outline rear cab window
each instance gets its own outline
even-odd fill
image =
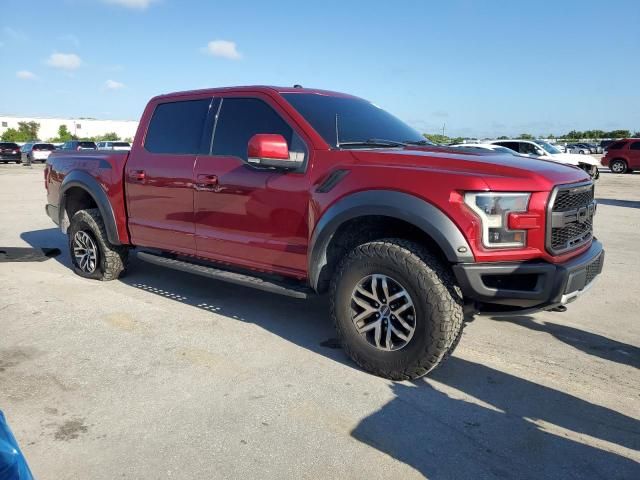
[[[640,141],[636,141],[630,144],[630,150],[640,150]]]

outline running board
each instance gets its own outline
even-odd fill
[[[295,298],[306,299],[313,295],[313,290],[286,284],[253,276],[207,266],[202,265],[182,260],[167,257],[147,252],[142,251],[137,253],[138,258],[143,261],[185,272],[199,275],[216,280],[244,286]]]

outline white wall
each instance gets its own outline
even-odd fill
[[[138,124],[136,121],[94,120],[82,119],[54,118],[21,117],[0,115],[0,136],[9,128],[18,129],[18,122],[29,122],[33,121],[40,124],[39,135],[39,140],[45,141],[51,138],[57,137],[60,125],[66,125],[70,133],[79,137],[92,137],[105,134],[111,132],[115,132],[122,140],[129,137],[134,138]]]

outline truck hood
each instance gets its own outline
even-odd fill
[[[577,166],[581,163],[586,164],[593,166],[601,166],[601,163],[596,159],[590,155],[577,154],[565,153],[561,153],[557,154],[549,154],[549,159],[558,162]]]
[[[417,171],[428,170],[482,179],[490,190],[535,191],[547,191],[559,184],[573,183],[591,180],[582,169],[555,161],[529,158],[524,156],[498,155],[490,151],[484,152],[461,152],[455,149],[443,148],[408,148],[373,149],[351,150],[359,165],[366,165],[415,169]]]

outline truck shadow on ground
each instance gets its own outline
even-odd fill
[[[624,200],[611,199],[603,198],[596,198],[597,203],[604,205],[624,207],[629,208],[640,208],[640,201]]]
[[[430,479],[470,478],[557,479],[580,478],[636,478],[640,468],[637,462],[626,456],[640,448],[640,424],[638,420],[554,389],[454,356],[425,380],[391,384],[395,398],[379,410],[363,419],[352,432],[353,437],[411,466]],[[456,389],[445,394],[446,386]]]
[[[453,356],[427,379],[414,382],[388,383],[395,397],[381,408],[362,419],[350,433],[353,438],[412,467],[422,474],[434,479],[471,478],[637,478],[638,463],[627,456],[628,452],[640,450],[640,422],[636,419],[565,393],[486,366]],[[288,341],[350,367],[356,368],[332,339],[334,332],[329,320],[327,299],[319,298],[306,302],[211,280],[141,262],[133,257],[128,274],[120,280],[127,285],[190,306],[254,324]],[[33,246],[59,247],[63,252],[55,259],[68,268],[72,266],[64,237],[57,228],[22,233],[21,237]]]
[[[562,342],[587,354],[614,362],[631,366],[635,368],[640,368],[640,348],[610,339],[603,336],[565,325],[549,322],[536,322],[532,316],[514,316],[512,317],[496,317],[492,320],[509,322],[535,331],[547,333]]]

